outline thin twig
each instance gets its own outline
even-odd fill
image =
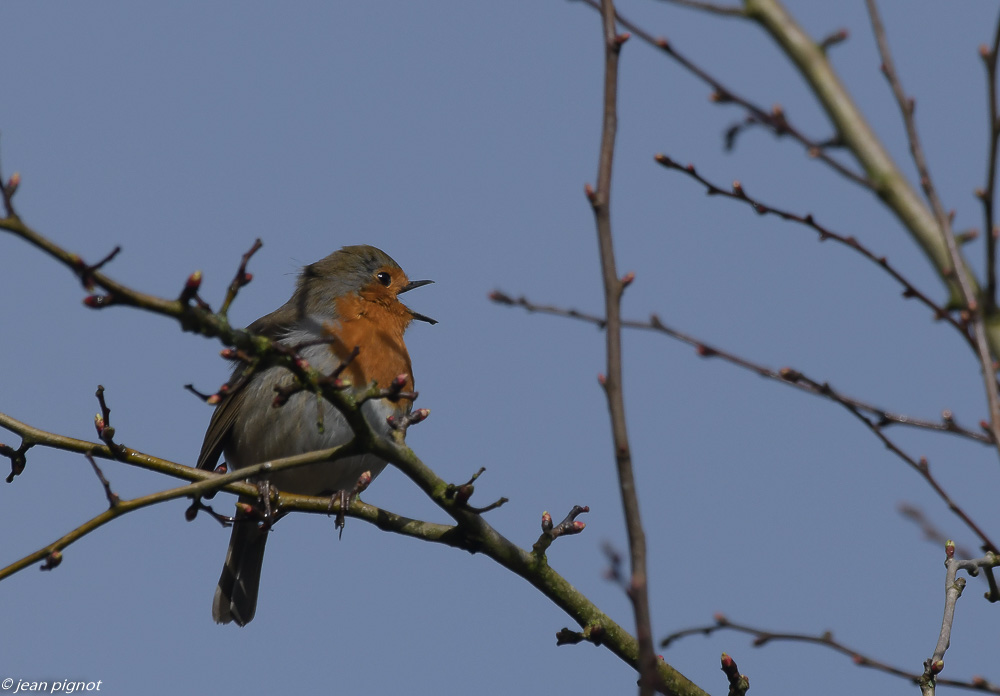
[[[927,518],[922,509],[911,503],[902,502],[896,507],[901,515],[919,527],[925,539],[939,547],[950,541],[949,537],[940,530]],[[970,558],[974,555],[969,548],[956,544],[956,553],[963,557]]]
[[[695,346],[702,357],[722,357],[731,363],[773,379],[780,379],[792,385],[804,385],[804,390],[829,399],[841,405],[862,422],[886,447],[922,476],[943,501],[983,543],[984,550],[997,551],[997,547],[987,535],[949,495],[931,473],[926,458],[917,459],[905,452],[884,433],[885,413],[879,409],[841,394],[827,383],[814,380],[797,370],[786,368],[774,371],[708,345],[665,325],[654,314],[648,323],[622,321],[621,326],[654,330]],[[490,297],[495,301],[504,304],[522,306],[532,311],[542,311],[594,323],[603,328],[607,322],[602,318],[584,314],[575,310],[562,310],[534,305],[523,299],[516,301],[500,292],[493,292]],[[949,413],[940,429],[955,433],[953,419]]]
[[[229,309],[231,305],[238,293],[239,289],[248,284],[252,279],[252,275],[246,272],[246,268],[250,259],[262,246],[261,238],[257,238],[249,250],[243,254],[240,264],[236,273],[227,290],[227,292],[219,312],[219,316],[226,317]]]
[[[977,192],[982,202],[984,215],[984,232],[986,239],[986,282],[985,311],[989,316],[997,310],[997,280],[996,276],[997,234],[994,221],[994,213],[996,190],[996,172],[998,160],[998,145],[1000,145],[1000,109],[998,109],[997,74],[998,54],[1000,54],[1000,17],[998,17],[991,48],[981,47],[980,54],[984,61],[987,80],[988,126],[989,153],[987,167],[987,179],[985,188]]]
[[[819,104],[834,126],[838,141],[848,148],[865,173],[879,199],[895,216],[921,248],[947,287],[953,304],[962,304],[961,292],[953,275],[954,266],[934,215],[919,194],[909,183],[863,115],[834,69],[825,50],[810,36],[787,10],[781,0],[746,0],[748,17],[758,23],[773,39],[809,86]],[[991,331],[991,340],[1000,347],[1000,330]]]
[[[905,452],[883,432],[883,428],[869,418],[855,406],[844,399],[827,383],[819,383],[798,372],[790,372],[785,379],[805,381],[818,391],[828,392],[831,398],[846,409],[859,420],[893,453],[921,475],[953,513],[957,515],[982,542],[984,549],[998,553],[998,548],[986,534],[950,496],[931,473],[928,460],[924,457],[917,459]]]
[[[911,283],[904,275],[889,263],[885,256],[878,256],[862,244],[853,236],[839,234],[816,222],[812,214],[800,215],[765,204],[748,196],[739,181],[734,182],[731,190],[724,189],[714,184],[700,175],[693,164],[682,165],[664,154],[658,154],[654,157],[658,163],[667,168],[682,172],[705,186],[708,195],[717,195],[745,202],[759,215],[775,214],[785,220],[794,222],[811,228],[818,233],[820,242],[831,239],[856,251],[866,258],[879,266],[903,287],[903,297],[916,299],[932,310],[935,319],[946,321],[956,329],[974,349],[975,344],[967,326]]]
[[[946,553],[946,576],[945,585],[946,595],[941,630],[932,656],[924,662],[924,671],[918,682],[924,694],[932,694],[938,680],[937,676],[944,668],[943,658],[949,646],[957,601],[961,596],[966,585],[966,579],[956,577],[959,570],[963,570],[972,576],[978,575],[980,568],[991,569],[1000,565],[1000,556],[989,551],[984,558],[961,560],[955,558],[955,544],[949,540],[945,545]]]
[[[728,630],[749,635],[754,638],[752,646],[761,647],[771,642],[784,641],[820,645],[845,655],[851,659],[856,665],[873,669],[902,678],[914,683],[919,681],[921,674],[905,670],[868,656],[836,640],[830,631],[818,635],[787,632],[773,632],[749,626],[730,622],[725,616],[720,614],[715,616],[715,624],[688,628],[671,634],[661,641],[661,647],[666,648],[678,640],[695,635],[703,635],[708,636],[716,632]],[[938,679],[938,683],[960,688],[1000,694],[1000,685],[993,684],[981,677],[974,677],[967,681],[944,679]]]
[[[630,37],[626,34],[618,35],[614,0],[602,0],[601,8],[604,55],[604,88],[602,129],[596,190],[586,189],[595,216],[607,321],[606,329],[607,375],[602,381],[608,404],[619,485],[629,541],[631,568],[630,597],[635,617],[638,652],[636,665],[639,676],[639,696],[651,696],[655,690],[666,691],[658,671],[652,637],[648,591],[645,535],[643,530],[627,432],[622,382],[622,357],[620,304],[625,285],[617,275],[610,216],[610,196],[617,123],[618,62],[622,45]]]
[[[554,525],[550,513],[544,512],[542,518],[542,533],[531,549],[534,554],[540,556],[544,554],[556,538],[561,536],[577,534],[583,531],[586,525],[581,521],[575,520],[578,515],[591,511],[589,506],[583,506],[575,505],[567,515],[558,525]]]
[[[777,137],[788,135],[805,147],[809,156],[820,160],[849,180],[869,190],[873,188],[871,181],[864,176],[850,169],[825,152],[836,140],[819,141],[809,138],[789,121],[785,112],[780,107],[769,110],[754,103],[729,88],[675,49],[667,39],[655,36],[618,13],[617,18],[619,23],[642,41],[658,49],[674,60],[686,70],[711,87],[713,91],[712,100],[718,104],[729,103],[737,104],[746,110],[754,121],[772,130]],[[581,0],[591,7],[600,10],[600,0]]]
[[[915,102],[906,96],[892,60],[884,27],[880,18],[875,0],[865,0],[868,10],[883,66],[883,71],[890,85],[902,115],[910,148],[920,179],[921,186],[930,204],[949,255],[952,273],[960,289],[963,300],[969,312],[975,350],[980,362],[990,415],[990,428],[995,441],[1000,442],[1000,400],[993,357],[987,339],[982,308],[976,297],[976,291],[970,280],[967,267],[951,228],[950,217],[945,210],[933,183],[916,127],[914,116]]]
[[[701,357],[716,357],[766,378],[772,379],[810,394],[830,399],[830,394],[814,389],[809,383],[790,381],[783,375],[788,372],[788,368],[776,370],[707,343],[664,324],[656,314],[648,320],[622,320],[622,327],[651,331],[663,334],[694,347]],[[838,395],[844,400],[873,417],[880,426],[899,425],[940,432],[945,432],[986,444],[993,444],[992,438],[987,433],[977,432],[959,425],[950,411],[944,410],[940,421],[921,419],[888,410],[856,398]],[[523,297],[514,298],[500,291],[493,291],[488,297],[499,304],[522,307],[528,311],[575,319],[603,328],[606,322],[603,317],[582,312],[578,310],[534,303]]]
[[[111,425],[110,414],[111,410],[106,402],[104,394],[105,390],[103,385],[98,385],[95,395],[98,400],[102,412],[95,417],[95,428],[100,439],[109,447],[112,452],[122,455],[127,450],[124,446],[114,442],[114,437],[116,433],[115,428]]]
[[[110,483],[105,476],[92,455],[88,453],[85,456],[91,465],[95,473],[98,477],[103,487],[109,504],[109,508],[115,508],[120,502],[120,498],[111,488]]]
[[[6,217],[12,220],[18,220],[17,214],[13,206],[12,199],[20,181],[20,176],[16,171],[9,180],[4,180],[1,169],[0,171],[0,196],[2,196],[3,209]]]

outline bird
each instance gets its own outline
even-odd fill
[[[373,382],[384,388],[402,376],[404,393],[413,390],[412,365],[403,337],[411,321],[437,322],[406,307],[397,296],[434,281],[426,280],[410,281],[399,265],[381,249],[367,245],[346,246],[301,270],[292,297],[278,309],[254,321],[246,330],[298,348],[299,355],[322,374],[329,374],[349,360],[341,376],[357,390],[364,390]],[[207,427],[197,466],[212,471],[222,455],[229,469],[237,469],[280,458],[346,444],[354,435],[342,414],[331,404],[308,391],[293,393],[283,405],[275,407],[275,388],[291,383],[292,373],[277,365],[244,376],[245,364],[237,362]],[[254,618],[267,531],[257,518],[238,514],[234,521],[229,547],[213,601],[212,617],[218,623],[244,626]],[[368,471],[374,478],[388,463],[369,453],[335,461],[312,464],[272,474],[266,484],[286,492],[309,495],[333,495],[352,490],[361,475]],[[409,398],[387,399],[366,400],[360,409],[375,432],[385,437],[391,430],[387,418],[408,414],[413,404]],[[242,503],[254,503],[254,498],[240,498]]]

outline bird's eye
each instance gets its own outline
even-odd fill
[[[383,286],[388,287],[391,283],[391,277],[389,273],[383,271],[376,274],[376,277]]]

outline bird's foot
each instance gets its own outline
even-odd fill
[[[341,537],[346,523],[346,510],[350,507],[351,501],[367,488],[373,478],[370,471],[365,471],[359,477],[353,489],[349,491],[345,489],[337,491],[332,495],[328,507],[328,512],[333,512],[336,503],[337,513],[335,521],[335,527],[339,532],[339,537]]]

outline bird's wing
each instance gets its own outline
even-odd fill
[[[241,409],[241,405],[247,391],[242,388],[249,379],[243,376],[241,366],[237,365],[232,377],[228,382],[229,390],[216,407],[207,429],[197,463],[198,468],[208,470],[214,469],[228,441],[231,430]]]
[[[215,408],[207,430],[197,462],[197,468],[209,470],[214,468],[227,444],[232,429],[247,393],[244,388],[251,376],[244,374],[246,365],[238,361],[234,366],[233,372],[227,384],[228,389],[225,395]],[[255,321],[247,327],[246,331],[278,340],[291,329],[283,319],[288,317],[287,311],[284,307]]]

